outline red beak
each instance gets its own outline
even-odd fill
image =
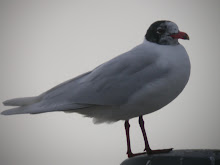
[[[178,33],[170,35],[172,38],[177,39],[184,39],[189,40],[189,36],[184,32],[179,31]]]

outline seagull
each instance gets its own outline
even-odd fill
[[[6,106],[16,106],[18,107],[3,111],[1,115],[26,114],[36,114],[48,112],[61,111],[68,113],[78,113],[88,117],[93,118],[94,123],[110,123],[120,121],[124,121],[127,143],[127,157],[132,157],[144,154],[154,154],[170,152],[173,148],[168,149],[152,150],[149,145],[144,125],[143,115],[149,114],[158,110],[165,106],[175,99],[183,90],[189,80],[190,72],[190,61],[187,53],[185,49],[177,40],[182,39],[189,40],[189,36],[184,32],[179,31],[178,26],[173,22],[165,20],[161,20],[153,23],[148,29],[143,42],[132,49],[104,63],[92,70],[60,84],[49,90],[37,96],[33,97],[17,98],[8,100],[2,103]],[[129,120],[139,116],[139,123],[143,136],[145,144],[145,150],[141,153],[132,153],[131,148],[129,130],[130,127]]]

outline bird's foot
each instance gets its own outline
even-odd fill
[[[152,149],[148,150],[150,149],[146,150],[145,148],[145,152],[141,153],[135,153],[135,154],[130,151],[131,152],[127,152],[128,158],[129,158],[141,155],[148,154],[148,155],[157,154],[167,153],[173,150],[173,148],[169,148],[171,149],[167,149],[155,150],[150,150]]]
[[[140,153],[136,153],[134,154],[131,152],[127,152],[128,158],[129,158],[141,155],[147,154],[147,152]]]
[[[167,153],[173,150],[173,148],[169,148],[171,149],[165,149],[157,150],[145,149],[145,151],[146,151],[148,155],[154,154],[158,154]]]

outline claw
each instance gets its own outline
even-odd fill
[[[150,154],[148,155],[153,154],[158,154],[167,153],[173,150],[173,148],[169,148],[171,149],[165,149],[157,150],[153,150],[147,151],[147,154]]]
[[[131,152],[129,152],[128,154],[127,152],[128,158],[130,158],[141,155],[147,154],[147,152],[140,153],[136,153],[134,154]]]

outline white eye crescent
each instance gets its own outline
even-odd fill
[[[165,30],[160,27],[158,28],[156,33],[159,34],[161,34],[165,32]]]

